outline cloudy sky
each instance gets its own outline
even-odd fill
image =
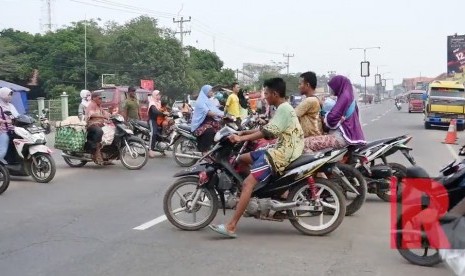
[[[210,50],[215,50],[228,68],[241,69],[243,63],[259,63],[286,62],[285,52],[295,55],[290,60],[290,72],[314,71],[319,74],[327,74],[329,70],[348,76],[356,83],[363,83],[360,73],[360,63],[363,59],[363,50],[348,50],[352,48],[381,47],[381,49],[367,49],[367,58],[371,63],[372,76],[367,81],[372,85],[377,68],[387,78],[391,78],[398,84],[405,77],[426,76],[434,77],[446,71],[447,44],[447,36],[455,33],[465,34],[465,20],[462,13],[463,0],[428,1],[410,0],[335,0],[331,1],[277,0],[237,0],[233,1],[209,0],[164,0],[52,0],[52,22],[55,28],[87,18],[100,18],[104,21],[113,20],[122,23],[143,14],[158,18],[161,26],[179,30],[178,25],[173,23],[173,17],[191,17],[191,21],[184,24],[184,28],[192,32],[186,36],[183,43]],[[0,22],[0,29],[12,28],[33,33],[44,32],[42,24],[46,24],[46,0],[0,0],[2,15]]]

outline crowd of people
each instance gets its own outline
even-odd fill
[[[286,93],[286,84],[282,78],[273,78],[265,81],[263,96],[267,103],[265,110],[266,115],[270,117],[270,121],[263,128],[247,131],[242,131],[230,137],[231,142],[251,141],[261,139],[277,139],[275,147],[265,150],[250,152],[239,157],[239,161],[250,166],[250,174],[245,178],[238,203],[234,215],[226,225],[210,225],[211,229],[223,235],[230,237],[236,237],[236,226],[246,208],[256,184],[266,180],[274,173],[281,174],[289,164],[305,153],[312,153],[330,148],[335,149],[342,148],[349,145],[362,145],[366,143],[359,118],[359,111],[351,82],[348,78],[340,75],[334,76],[327,85],[331,88],[332,97],[321,100],[314,95],[317,84],[317,78],[315,72],[307,72],[300,75],[299,90],[306,98],[294,109],[287,100]],[[225,104],[223,111],[215,104],[213,86],[207,85],[202,87],[194,109],[191,130],[198,139],[199,149],[204,153],[212,146],[214,135],[221,128],[220,119],[228,114],[240,120],[243,116],[240,111],[241,103],[239,96],[240,89],[238,83],[233,83],[232,92]]]
[[[261,110],[269,118],[269,122],[264,126],[258,129],[247,131],[242,131],[230,137],[231,142],[251,141],[261,139],[276,139],[276,143],[273,148],[251,152],[239,157],[239,161],[250,166],[250,173],[244,181],[238,205],[232,218],[226,225],[210,225],[211,229],[226,236],[235,237],[237,224],[247,206],[254,188],[258,182],[265,181],[274,173],[281,174],[289,164],[305,153],[310,153],[328,149],[342,148],[348,145],[361,145],[366,143],[359,118],[359,111],[351,82],[348,78],[340,75],[334,76],[328,83],[332,96],[323,100],[316,97],[317,78],[315,72],[306,72],[300,75],[299,91],[306,98],[294,109],[287,100],[286,91],[286,84],[282,78],[271,78],[264,82],[263,99],[266,107]],[[204,153],[208,151],[213,144],[215,134],[221,127],[221,118],[227,115],[240,120],[247,116],[248,103],[238,83],[233,83],[231,92],[224,104],[224,108],[220,109],[219,102],[215,95],[215,88],[210,85],[204,85],[200,91],[193,109],[185,102],[182,111],[192,113],[191,128],[192,133],[197,137],[198,150]],[[89,147],[93,150],[96,163],[102,164],[100,151],[101,145],[103,121],[109,118],[110,114],[101,108],[101,93],[84,91],[82,94],[83,100],[79,109],[80,115],[87,121]],[[160,91],[156,90],[150,95],[148,114],[152,137],[150,141],[150,153],[152,157],[156,140],[157,130],[165,123],[164,118],[169,115],[164,108]],[[125,115],[126,119],[138,115],[128,111],[139,108],[133,102],[124,104],[126,110]],[[134,98],[134,89],[129,88],[129,101]]]

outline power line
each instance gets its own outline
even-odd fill
[[[283,56],[287,58],[287,63],[286,61],[287,69],[287,75],[289,75],[289,61],[290,57],[294,57],[294,54],[292,54],[292,55],[288,53],[289,54],[283,54]]]
[[[175,32],[175,34],[180,34],[181,47],[183,47],[183,38],[184,34],[189,34],[191,33],[190,29],[189,31],[183,31],[183,24],[186,22],[190,22],[191,20],[191,19],[190,15],[188,20],[184,20],[184,19],[182,16],[180,20],[175,20],[175,18],[173,18],[173,23],[179,23],[180,29],[180,31],[179,32]]]

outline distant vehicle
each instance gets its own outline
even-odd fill
[[[408,111],[409,113],[416,112],[424,112],[424,96],[426,95],[426,91],[422,90],[413,90],[408,92],[407,101],[408,99]]]
[[[128,86],[108,86],[96,91],[102,92],[102,107],[109,112],[113,114],[122,114],[123,105],[124,101],[128,98]],[[148,120],[148,96],[151,92],[151,91],[139,88],[136,88],[136,98],[139,104],[139,115],[142,120]]]
[[[290,98],[290,103],[293,108],[295,108],[303,99],[304,98],[300,95],[291,95]]]
[[[457,81],[434,81],[429,86],[426,98],[424,124],[426,129],[430,129],[432,125],[446,126],[450,124],[451,119],[455,119],[457,124],[457,130],[463,131],[465,127],[465,88],[463,84]]]

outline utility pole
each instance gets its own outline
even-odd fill
[[[236,80],[239,80],[239,69],[236,69]]]
[[[184,31],[183,28],[183,24],[186,22],[190,22],[191,20],[191,18],[190,15],[188,20],[184,20],[182,16],[180,20],[175,20],[175,18],[173,18],[173,23],[179,23],[180,30],[179,32],[175,32],[175,34],[180,34],[180,37],[181,45],[183,48],[183,38],[184,34],[189,34],[191,33],[190,29],[189,31]]]
[[[55,0],[44,0],[45,7],[43,6],[42,5],[41,12],[45,13],[45,16],[44,18],[42,14],[41,21],[41,29],[45,28],[46,30],[46,32],[51,32],[53,24],[52,23],[52,12],[53,6],[52,8],[53,3],[51,3]],[[46,23],[42,24],[43,20],[42,22],[43,19],[45,22]]]
[[[369,63],[366,58],[366,51],[370,49],[381,49],[381,47],[377,46],[375,47],[356,48],[351,48],[348,50],[363,50],[364,52],[364,59],[362,63],[361,64],[361,74],[363,78],[364,76],[365,84],[364,86],[365,90],[365,96],[364,101],[366,105],[367,99],[367,86],[366,82],[367,76],[368,78],[370,74],[369,71]],[[363,74],[363,64],[366,64],[367,68],[367,70],[366,74]]]
[[[84,27],[85,35],[84,39],[85,41],[85,49],[84,53],[85,57],[85,67],[84,65],[85,70],[85,74],[84,89],[88,90],[87,89],[87,18],[85,15],[85,23]],[[103,77],[102,79],[102,84],[103,82]]]
[[[288,53],[289,54],[283,54],[283,56],[287,58],[287,64],[286,62],[287,66],[287,75],[289,75],[289,61],[290,57],[294,57],[294,54],[292,54],[292,55]]]

